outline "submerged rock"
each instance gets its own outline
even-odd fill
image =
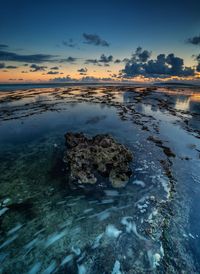
[[[114,188],[120,188],[125,186],[129,180],[132,172],[129,167],[129,163],[133,158],[132,153],[123,145],[118,143],[109,135],[97,135],[92,138],[88,138],[82,133],[67,133],[65,136],[67,149],[64,156],[64,162],[66,162],[69,172],[69,176],[70,182],[81,184],[96,184],[99,176],[106,177]]]

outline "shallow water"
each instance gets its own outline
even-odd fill
[[[200,153],[199,124],[200,104],[198,100],[194,101],[192,97],[198,98],[198,90],[157,89],[146,93],[146,88],[139,89],[128,87],[71,87],[65,88],[20,91],[3,93],[0,97],[0,245],[0,273],[174,273],[181,273],[184,269],[189,273],[199,273],[200,245],[199,217],[200,207],[199,197],[200,191]],[[63,159],[65,147],[64,134],[69,131],[82,132],[89,136],[105,133],[111,134],[115,139],[128,147],[133,153],[134,159],[131,165],[133,174],[125,189],[97,189],[90,191],[69,188]],[[155,138],[161,140],[162,144],[155,143]]]

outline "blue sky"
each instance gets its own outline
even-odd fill
[[[196,45],[186,42],[189,38],[200,35],[200,1],[195,0],[187,1],[158,1],[154,0],[150,1],[130,1],[126,0],[122,1],[46,1],[30,0],[6,1],[2,0],[0,12],[0,44],[9,46],[0,50],[2,50],[16,53],[20,55],[39,54],[44,54],[57,55],[61,58],[68,58],[69,56],[77,58],[76,64],[62,64],[60,69],[64,75],[71,75],[76,76],[75,71],[82,67],[85,67],[85,59],[98,59],[103,53],[107,56],[112,55],[114,59],[120,59],[129,58],[139,45],[144,49],[152,52],[151,58],[155,58],[160,53],[168,54],[173,53],[177,56],[184,59],[185,65],[192,66],[196,64],[192,55],[199,55],[200,45]],[[107,42],[110,46],[96,45],[85,40],[83,33],[95,35]],[[4,71],[4,79],[6,79],[6,72],[10,78],[10,73],[19,77],[19,64],[9,60],[7,64],[5,58],[0,59],[5,65],[12,65],[18,66],[17,73],[13,70],[8,72]],[[88,69],[91,75],[95,69],[99,71],[99,75],[105,75],[105,69],[89,64]],[[114,74],[124,67],[124,63],[116,65],[110,63],[111,70]],[[74,45],[73,47],[65,46],[63,42]],[[48,70],[53,63],[51,64],[45,64]]]

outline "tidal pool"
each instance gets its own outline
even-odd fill
[[[200,203],[199,199],[200,191],[200,109],[199,90],[171,88],[148,87],[102,86],[76,86],[72,87],[42,88],[0,92],[0,273],[80,273],[97,274],[110,273],[115,274],[130,273],[200,273]],[[134,157],[131,167],[133,174],[125,188],[117,189],[95,189],[89,192],[84,189],[70,189],[68,183],[63,158],[65,147],[64,133],[69,132],[82,132],[89,136],[105,133],[109,134],[132,151]]]

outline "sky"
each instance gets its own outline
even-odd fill
[[[194,0],[168,0],[150,0],[137,1],[133,0],[114,1],[110,0],[92,1],[88,0],[82,1],[59,0],[55,1],[21,0],[1,0],[0,17],[0,82],[4,83],[11,82],[43,82],[50,81],[54,82],[81,81],[151,81],[175,79],[182,80],[187,79],[191,80],[200,79],[200,0]]]

